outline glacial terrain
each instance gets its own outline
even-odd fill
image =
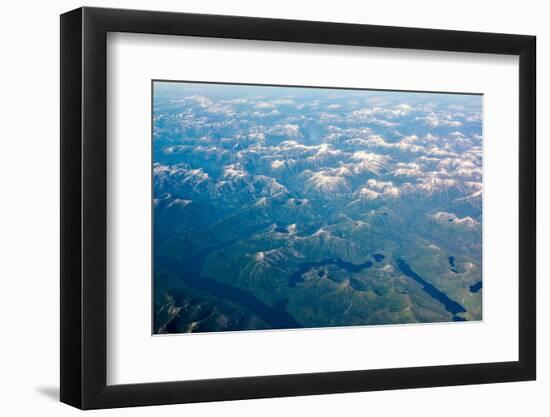
[[[154,82],[153,107],[154,333],[206,332],[463,321],[482,319],[482,96],[472,95],[162,82]]]

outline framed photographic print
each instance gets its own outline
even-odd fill
[[[61,15],[61,401],[85,409],[531,380],[536,376],[535,257],[535,37],[527,36],[258,18],[91,8],[82,8]]]

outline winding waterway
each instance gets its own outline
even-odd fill
[[[300,264],[298,270],[291,275],[288,285],[290,287],[295,287],[297,283],[304,281],[302,275],[306,272],[313,268],[326,266],[329,265],[334,265],[342,269],[344,269],[350,272],[359,272],[365,269],[372,267],[373,263],[371,261],[367,261],[363,263],[358,265],[344,261],[338,258],[332,258],[316,262],[305,262]]]
[[[157,255],[155,258],[155,268],[168,271],[172,273],[188,285],[196,289],[204,291],[212,295],[231,301],[235,302],[247,308],[262,319],[273,329],[281,329],[302,328],[303,326],[295,320],[293,316],[286,311],[287,300],[283,299],[277,300],[273,306],[270,306],[256,297],[249,291],[238,288],[221,282],[201,274],[205,260],[207,256],[225,247],[229,246],[240,238],[237,238],[232,240],[203,250],[196,253],[189,257],[187,261],[183,262],[170,258]],[[267,225],[261,225],[249,231],[260,230]]]
[[[239,304],[247,308],[266,322],[273,329],[301,328],[303,326],[295,320],[293,316],[286,311],[287,299],[277,300],[272,307],[253,295],[251,291],[241,289],[213,279],[202,274],[203,265],[207,256],[234,243],[239,238],[207,248],[192,255],[186,262],[158,255],[155,256],[155,267],[172,273],[188,285],[196,289],[204,291],[210,294]],[[418,275],[403,259],[397,259],[395,265],[404,274],[422,285],[422,289],[435,299],[444,305],[445,309],[451,313],[454,321],[463,321],[463,318],[456,315],[467,310],[451,299],[444,293]],[[356,273],[373,266],[373,262],[369,261],[359,264],[350,263],[338,258],[332,258],[315,262],[305,262],[299,265],[299,269],[291,275],[288,283],[288,287],[294,287],[299,283],[304,281],[303,274],[311,269],[330,265],[334,265],[349,272]],[[481,282],[469,287],[471,292],[477,292],[481,286]],[[362,290],[357,282],[351,282],[352,286],[358,291]],[[374,259],[378,262],[383,261],[383,255],[379,255]],[[318,274],[321,278],[325,273],[319,270]],[[256,227],[260,229],[266,225]]]

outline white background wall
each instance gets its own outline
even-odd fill
[[[2,197],[0,204],[0,315],[2,334],[0,346],[0,409],[3,415],[75,415],[78,411],[57,402],[58,390],[59,219],[59,14],[82,5],[79,1],[62,0],[57,2],[13,1],[3,4],[0,24],[1,62],[0,114],[1,119],[0,178]],[[174,1],[164,0],[90,1],[85,5],[317,20],[530,34],[538,36],[539,206],[539,264],[538,283],[539,379],[535,382],[320,396],[100,411],[93,415],[172,415],[215,416],[336,415],[363,415],[454,416],[511,415],[547,416],[550,411],[550,362],[547,357],[550,341],[550,304],[544,302],[550,292],[548,277],[550,270],[545,258],[550,248],[550,222],[540,214],[550,208],[550,191],[542,189],[550,180],[550,168],[541,166],[550,156],[550,148],[541,140],[548,134],[549,124],[543,117],[550,95],[550,86],[543,73],[548,73],[550,30],[543,0],[489,1],[463,0],[459,2],[394,0],[390,1],[319,1],[280,0],[268,2],[249,0],[228,0]]]

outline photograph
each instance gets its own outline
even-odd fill
[[[475,92],[428,92],[306,86],[259,85],[171,80],[152,80],[152,162],[153,334],[203,333],[212,332],[482,321],[483,248],[483,95]]]
[[[28,1],[3,3],[2,38],[2,170],[2,339],[0,416],[120,417],[550,417],[550,302],[543,299],[550,291],[550,219],[550,136],[550,86],[550,23],[543,1],[514,2],[467,0],[447,5],[438,0],[367,2],[212,0],[100,0]]]
[[[462,7],[441,13],[399,0],[397,5],[303,5],[291,1],[282,13],[210,0],[218,4],[196,8],[106,7],[63,5],[56,31],[46,31],[52,20],[40,15],[41,35],[23,34],[29,44],[14,49],[26,77],[6,77],[15,97],[4,100],[18,115],[10,119],[7,143],[17,150],[4,152],[14,163],[5,177],[17,192],[6,191],[21,219],[5,216],[23,250],[5,281],[22,285],[9,300],[6,318],[21,317],[16,349],[41,347],[27,370],[15,361],[11,375],[36,385],[35,399],[50,398],[80,410],[132,407],[139,416],[158,412],[148,406],[163,406],[168,415],[204,409],[191,403],[213,402],[212,415],[332,414],[367,409],[376,414],[412,414],[430,402],[434,412],[533,415],[544,404],[539,374],[550,372],[537,361],[537,343],[549,335],[540,331],[537,296],[546,292],[536,273],[541,264],[539,234],[541,153],[537,151],[540,38],[549,34],[543,17],[524,5],[500,11],[496,20],[493,6]],[[37,230],[37,220],[45,227],[56,226],[45,241],[35,241],[21,230]],[[40,79],[29,75],[46,56],[57,61]],[[45,261],[57,264],[58,287],[44,281]],[[47,145],[42,134],[46,125],[55,125],[59,146]],[[57,168],[56,193],[43,186],[49,169]],[[40,101],[31,115],[25,87]],[[52,198],[53,222],[42,212],[47,197]],[[58,53],[47,50],[41,37],[48,32]],[[452,407],[461,392],[468,393],[465,407]],[[29,178],[28,186],[14,178],[21,172]],[[27,163],[31,143],[38,158]],[[26,395],[11,402],[31,404]],[[47,318],[46,303],[56,307]],[[29,266],[32,275],[19,277]],[[55,75],[55,83],[41,82]]]

